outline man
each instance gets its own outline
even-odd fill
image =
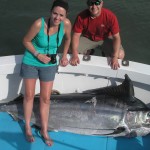
[[[104,56],[111,57],[110,66],[111,64],[112,69],[117,69],[120,67],[118,61],[118,59],[123,59],[125,54],[123,49],[121,45],[121,41],[119,31],[119,26],[117,18],[110,10],[103,8],[103,1],[101,0],[87,0],[88,9],[85,10],[79,13],[77,17],[73,27],[72,46],[72,53],[73,55],[70,61],[71,65],[75,65],[79,64],[78,52],[84,54],[89,54],[93,53],[93,49],[97,47],[100,47]]]

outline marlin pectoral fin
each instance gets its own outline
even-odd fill
[[[105,135],[114,135],[123,133],[126,129],[124,128],[126,127],[119,127],[115,129],[114,128],[114,132],[107,134],[102,134]]]

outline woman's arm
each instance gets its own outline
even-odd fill
[[[32,41],[32,40],[37,34],[40,30],[42,22],[41,24],[41,18],[39,19],[37,19],[31,26],[29,30],[25,36],[24,36],[23,40],[23,44],[25,47],[26,48],[34,55],[41,61],[44,63],[48,63],[50,60],[50,58],[43,54],[39,54],[35,48],[34,47],[31,41]]]
[[[62,66],[66,66],[68,63],[67,54],[70,47],[71,37],[71,30],[72,26],[70,20],[66,18],[64,21],[64,27],[65,37],[64,41],[63,54],[60,62]]]
[[[41,24],[41,19],[39,19],[35,21],[31,26],[29,30],[25,36],[24,36],[23,40],[23,44],[25,47],[26,48],[33,54],[37,51],[36,50],[33,45],[31,41],[32,41],[32,40],[37,34],[40,30]]]

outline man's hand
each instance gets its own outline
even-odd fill
[[[120,68],[119,61],[118,63],[118,58],[116,57],[112,57],[110,62],[111,68],[114,70],[118,70],[116,69]]]

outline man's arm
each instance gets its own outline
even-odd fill
[[[111,61],[111,65],[112,69],[116,70],[117,69],[121,66],[119,65],[118,61],[119,53],[121,44],[121,40],[120,35],[118,32],[117,34],[113,35],[113,51]]]

